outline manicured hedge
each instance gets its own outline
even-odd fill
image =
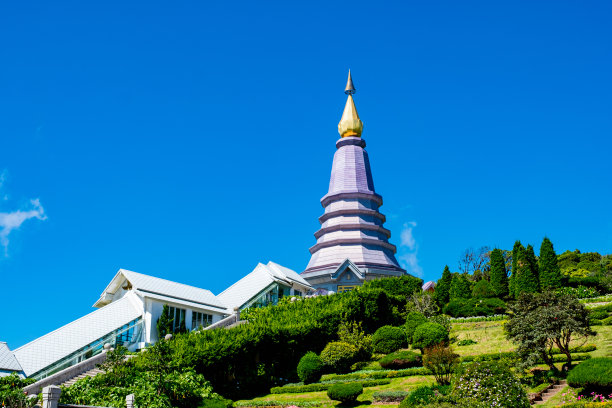
[[[374,352],[377,353],[389,354],[399,349],[407,346],[406,335],[403,329],[398,327],[388,326],[383,326],[374,333],[372,337],[372,343]]]
[[[301,408],[307,408],[316,407],[324,405],[324,401],[306,401],[302,400],[288,401],[266,400],[261,400],[259,401],[239,401],[233,404],[236,407],[281,407],[298,406]]]
[[[410,393],[406,391],[378,391],[373,393],[373,402],[386,402],[384,403],[393,402],[400,402]]]
[[[449,341],[449,333],[442,325],[435,323],[424,323],[416,328],[412,340],[412,347],[420,349],[423,351],[426,348]]]
[[[488,299],[455,299],[450,301],[444,308],[444,313],[453,317],[487,316],[490,316],[504,313],[506,309],[506,304],[501,299],[495,298],[490,298]]]
[[[414,332],[418,326],[422,324],[427,322],[427,318],[421,313],[415,311],[408,313],[405,324],[404,325],[404,329],[406,336],[408,342],[411,343]]]
[[[343,384],[335,384],[328,389],[327,392],[328,397],[333,400],[339,401],[343,403],[352,403],[356,401],[358,396],[363,393],[363,386],[359,383],[347,383]]]
[[[309,352],[301,358],[299,363],[297,367],[297,373],[300,380],[307,384],[314,383],[319,381],[321,377],[323,369],[323,364],[320,358],[315,352]]]
[[[421,375],[431,375],[432,373],[428,369],[421,367],[413,368],[398,370],[371,370],[340,375],[333,374],[329,375],[325,375],[321,378],[326,381],[329,380],[337,380],[360,379],[365,380],[376,379],[397,378]]]
[[[466,356],[461,358],[461,362],[465,363],[469,362],[478,361],[494,361],[504,359],[514,359],[519,358],[515,352],[503,352],[499,353],[482,354],[473,356]],[[592,356],[590,354],[582,353],[571,354],[573,361],[582,361],[586,360],[591,359]],[[567,356],[564,354],[553,354],[553,362],[564,362],[567,360]]]
[[[321,353],[320,358],[322,362],[326,367],[326,369],[333,372],[344,373],[348,372],[353,364],[357,361],[358,349],[351,344],[344,342],[336,341],[338,342],[331,342],[327,344]]]
[[[298,393],[311,392],[324,391],[328,390],[332,386],[338,384],[356,383],[361,384],[362,387],[370,387],[389,384],[391,381],[388,379],[373,379],[375,380],[359,381],[336,382],[322,383],[318,383],[306,385],[294,385],[279,387],[275,387],[271,388],[270,393],[273,394]]]
[[[600,389],[608,389],[612,388],[612,358],[604,357],[593,358],[578,365],[570,371],[567,377],[567,381],[569,385],[575,388]]]
[[[379,364],[386,369],[398,369],[416,367],[422,366],[422,357],[420,354],[410,351],[406,351],[402,350],[387,355],[379,360]]]

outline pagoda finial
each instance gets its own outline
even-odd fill
[[[353,83],[351,74],[349,69],[349,74],[345,92],[348,96],[341,120],[338,125],[338,130],[342,138],[343,137],[360,137],[363,129],[363,123],[360,119],[357,112],[352,95],[356,92]]]

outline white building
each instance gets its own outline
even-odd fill
[[[133,351],[140,349],[158,340],[156,323],[161,315],[164,305],[168,305],[175,330],[183,321],[187,330],[193,330],[216,323],[240,310],[274,304],[283,296],[305,295],[314,289],[296,272],[270,261],[267,265],[259,264],[253,271],[217,296],[207,290],[127,270],[120,269],[93,305],[98,309],[10,352],[5,343],[0,343],[0,375],[7,375],[11,372],[16,372],[23,376],[42,379],[101,353],[105,344],[121,344]]]

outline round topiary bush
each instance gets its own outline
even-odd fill
[[[345,373],[350,371],[351,365],[355,363],[357,359],[358,351],[356,347],[346,342],[329,342],[321,353],[320,357],[323,364],[326,367],[328,371],[339,373]]]
[[[457,369],[452,381],[453,384],[451,394],[455,401],[471,400],[480,402],[483,406],[506,408],[529,408],[530,406],[526,391],[518,379],[512,372],[508,366],[499,362],[477,362],[465,365],[460,365]]]
[[[417,327],[413,335],[412,347],[417,348],[423,351],[427,348],[439,344],[448,342],[449,338],[449,333],[441,324],[428,322],[430,323],[425,323]]]
[[[404,331],[400,327],[384,326],[375,331],[372,340],[373,348],[374,352],[388,354],[407,346],[406,336]]]
[[[412,343],[412,337],[416,328],[422,324],[427,322],[427,318],[421,313],[412,311],[414,312],[409,312],[406,318],[406,321],[404,325],[404,329],[408,343]]]
[[[602,357],[598,358],[592,358],[581,363],[572,369],[567,376],[567,381],[570,386],[576,388],[583,388],[589,391],[602,391],[607,393],[612,390],[612,358]]]
[[[363,394],[363,387],[361,383],[354,382],[352,383],[341,383],[332,385],[327,391],[327,394],[330,399],[342,402],[343,403],[351,403],[356,401],[359,395]]]
[[[320,380],[322,374],[323,368],[323,364],[320,357],[316,353],[312,352],[308,352],[301,358],[298,364],[297,369],[297,374],[300,379],[304,384],[308,384],[316,382]]]
[[[379,360],[379,364],[386,369],[401,369],[405,368],[418,367],[422,365],[422,360],[421,355],[410,351],[397,351],[387,355]]]

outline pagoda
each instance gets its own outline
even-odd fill
[[[302,277],[316,289],[337,292],[351,290],[369,280],[384,277],[405,275],[406,271],[400,267],[395,257],[396,247],[388,241],[391,234],[389,230],[384,228],[385,216],[378,211],[383,202],[382,197],[375,190],[365,141],[361,138],[363,123],[359,117],[353,98],[355,91],[350,71],[345,91],[348,96],[341,120],[338,125],[340,137],[336,144],[328,193],[320,200],[325,212],[319,219],[321,227],[314,235],[317,240],[316,244],[310,248],[311,258],[306,269],[301,273]]]

